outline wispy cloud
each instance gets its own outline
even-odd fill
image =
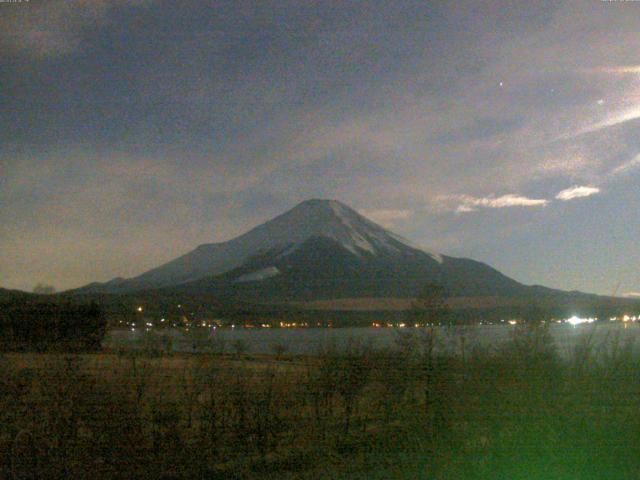
[[[625,174],[640,167],[640,153],[627,162],[624,163],[615,168],[610,172],[610,176],[616,176]]]
[[[605,128],[616,126],[640,118],[640,108],[636,106],[634,107],[617,112],[615,112],[606,118],[604,120],[593,125],[584,130],[583,133],[590,133]]]
[[[568,188],[561,191],[557,194],[555,198],[559,200],[566,201],[572,200],[574,199],[588,197],[600,193],[600,189],[598,187],[582,186],[577,186]]]
[[[458,213],[463,213],[472,212],[480,208],[494,208],[521,207],[527,207],[546,206],[549,202],[548,200],[531,198],[515,194],[508,194],[497,197],[485,197],[479,198],[466,195],[462,195],[455,197],[459,203],[455,210]]]
[[[621,66],[604,67],[593,69],[585,69],[585,72],[590,73],[613,74],[640,74],[640,65],[623,65]]]
[[[477,209],[473,206],[465,204],[461,204],[455,209],[456,213],[467,213],[476,211]]]

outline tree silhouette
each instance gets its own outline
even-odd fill
[[[450,311],[446,301],[446,293],[445,289],[442,285],[434,284],[426,284],[423,288],[417,298],[412,301],[409,312],[410,322],[421,326],[428,325],[438,325],[446,322],[449,318]]]
[[[53,294],[57,291],[56,290],[54,286],[42,283],[38,283],[33,289],[33,293],[38,294],[48,295]]]

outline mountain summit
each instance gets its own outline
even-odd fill
[[[357,297],[413,297],[428,283],[442,284],[451,295],[462,296],[522,294],[528,288],[482,263],[467,259],[455,258],[428,252],[371,221],[341,202],[334,200],[311,199],[303,202],[286,212],[234,239],[224,242],[201,245],[189,253],[131,279],[119,279],[101,284],[93,283],[76,291],[84,293],[121,293],[155,289],[214,294],[224,299],[243,300],[300,300]]]
[[[357,256],[367,253],[373,255],[397,253],[400,248],[417,248],[407,240],[389,231],[367,219],[346,205],[336,200],[311,199],[303,202],[287,212],[233,240],[236,245],[246,245],[250,251],[268,250],[286,245],[292,249],[309,239],[315,237],[322,237],[331,239]]]

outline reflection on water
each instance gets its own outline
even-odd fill
[[[110,348],[138,348],[153,344],[164,350],[169,349],[180,352],[208,352],[229,353],[237,351],[258,354],[269,354],[277,352],[286,352],[290,354],[313,354],[324,348],[331,346],[339,349],[352,340],[361,341],[375,348],[394,348],[399,336],[411,332],[418,334],[420,329],[347,328],[333,329],[329,328],[307,329],[195,329],[187,333],[176,329],[157,332],[114,330],[108,333],[103,346]],[[569,354],[578,343],[589,340],[595,352],[607,347],[614,341],[635,342],[640,332],[640,326],[617,323],[577,324],[549,325],[549,330],[560,354]],[[454,350],[459,337],[463,334],[468,347],[479,346],[485,348],[493,348],[508,340],[516,327],[508,325],[481,325],[468,327],[435,327],[439,339],[438,346],[439,351]]]

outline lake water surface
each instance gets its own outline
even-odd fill
[[[159,332],[152,332],[124,330],[111,330],[106,337],[103,346],[111,348],[139,348],[148,345],[163,345],[177,352],[204,352],[209,351],[231,353],[241,347],[246,353],[270,354],[281,348],[290,354],[315,354],[327,347],[343,348],[351,341],[358,341],[376,348],[394,348],[400,336],[414,333],[419,336],[421,329],[369,328],[308,328],[304,329],[226,328],[212,330],[198,329],[189,333],[178,330],[166,330]],[[610,347],[615,342],[637,342],[640,335],[640,324],[613,322],[583,325],[551,324],[549,330],[553,341],[561,354],[570,354],[580,342],[590,340],[596,352]],[[498,347],[511,338],[517,327],[509,325],[483,325],[461,328],[452,327],[435,327],[438,339],[438,349],[442,351],[459,349],[461,335],[465,335],[465,344],[469,347],[476,345],[487,348]]]

